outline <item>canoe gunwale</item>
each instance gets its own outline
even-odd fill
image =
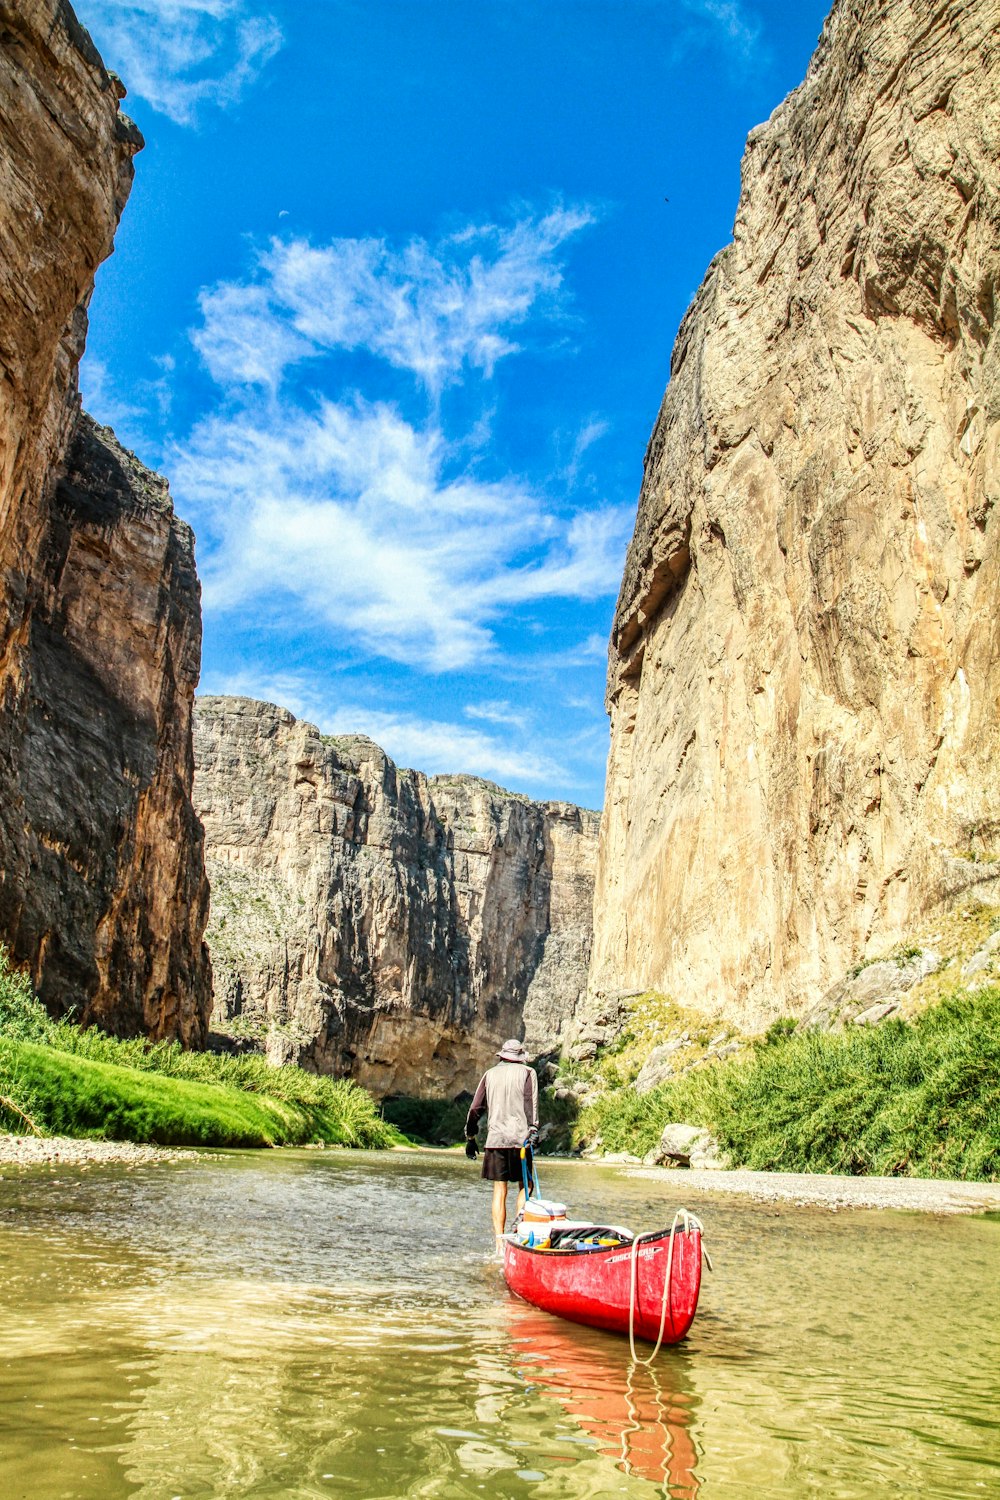
[[[548,1248],[523,1244],[509,1230],[503,1238],[518,1250],[534,1255],[543,1256],[547,1259],[576,1256],[596,1257],[601,1255],[630,1254],[635,1237],[616,1246],[600,1246],[561,1249],[557,1247]],[[642,1247],[655,1246],[661,1241],[669,1238],[672,1232],[669,1227],[642,1237]],[[677,1230],[677,1234],[695,1231],[685,1231]]]

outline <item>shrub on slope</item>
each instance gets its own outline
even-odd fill
[[[599,1131],[605,1150],[629,1150],[641,1155],[655,1146],[664,1125],[675,1120],[704,1125],[713,1130],[733,1165],[765,1170],[952,1177],[980,1180],[1000,1180],[1000,988],[956,993],[907,1022],[891,1020],[877,1027],[849,1027],[840,1033],[774,1032],[747,1057],[699,1068],[643,1096],[628,1088],[609,1092],[583,1113],[579,1129],[588,1134]]]

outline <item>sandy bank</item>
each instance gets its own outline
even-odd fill
[[[897,1209],[945,1214],[1000,1211],[1000,1184],[934,1179],[841,1176],[818,1174],[769,1173],[745,1170],[713,1171],[667,1168],[620,1167],[629,1176],[661,1182],[680,1201],[690,1193],[735,1194],[766,1202],[790,1202],[800,1205],[816,1205],[835,1210],[842,1208]]]
[[[52,1164],[63,1166],[80,1166],[94,1164],[121,1163],[136,1165],[156,1162],[197,1159],[197,1153],[191,1150],[125,1142],[77,1139],[58,1136],[41,1138],[0,1134],[0,1166],[30,1166]]]

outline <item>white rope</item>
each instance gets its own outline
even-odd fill
[[[638,1252],[641,1244],[662,1237],[662,1230],[651,1231],[635,1236],[632,1245],[630,1272],[629,1335],[631,1356],[634,1363],[651,1366],[658,1354],[663,1340],[668,1304],[671,1298],[672,1267],[675,1238],[678,1222],[682,1221],[684,1233],[689,1233],[693,1227],[702,1235],[704,1231],[700,1221],[681,1207],[675,1214],[669,1233],[668,1257],[661,1304],[661,1311],[658,1335],[652,1354],[647,1358],[640,1359],[636,1352],[634,1333],[634,1321],[636,1304]],[[702,1246],[710,1271],[712,1267],[707,1253]]]

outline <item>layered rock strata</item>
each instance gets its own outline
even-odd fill
[[[279,707],[242,698],[202,697],[196,707],[196,804],[205,828],[212,896],[210,929],[218,1025],[265,1039],[273,1059],[293,1058],[320,1071],[351,1075],[380,1094],[443,1095],[470,1086],[506,1036],[523,1034],[533,1052],[556,1047],[584,991],[589,957],[598,815],[564,803],[536,804],[471,776],[431,777],[400,768],[363,735],[328,738]]]
[[[676,338],[669,385],[647,452],[637,519],[613,626],[607,688],[613,733],[598,868],[591,984],[595,1007],[615,991],[654,988],[747,1025],[811,1003],[859,957],[885,951],[927,910],[960,897],[996,898],[1000,848],[1000,520],[1000,347],[995,330],[1000,228],[1000,0],[839,0],[803,83],[747,141],[733,243],[715,258]]]
[[[174,515],[165,484],[117,445],[112,434],[80,415],[76,378],[96,266],[109,254],[142,138],[117,107],[124,90],[104,66],[65,0],[0,0],[0,787],[0,937],[27,966],[49,1007],[119,1030],[203,1040],[211,981],[202,936],[207,909],[200,829],[192,809],[190,715],[200,655],[200,608],[191,534]]]

